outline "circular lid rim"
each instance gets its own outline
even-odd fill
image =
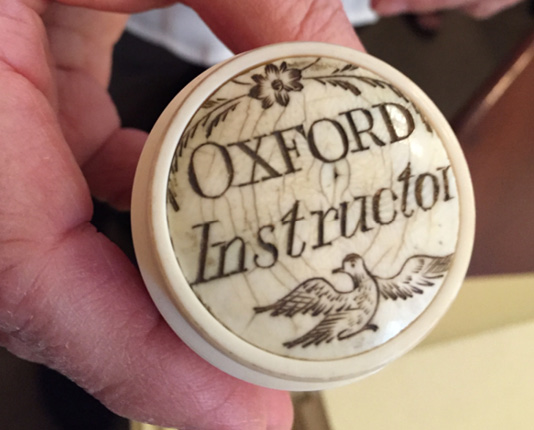
[[[149,190],[151,203],[150,218],[154,249],[157,253],[165,282],[166,295],[184,318],[178,324],[171,322],[172,314],[167,311],[165,317],[179,335],[185,320],[194,332],[198,332],[202,339],[197,339],[190,333],[183,338],[189,346],[206,359],[226,372],[246,380],[229,363],[223,365],[212,357],[214,348],[243,366],[278,379],[290,381],[331,381],[351,379],[376,370],[413,348],[432,328],[444,314],[459,290],[466,272],[473,244],[474,232],[474,199],[468,168],[457,140],[448,123],[428,97],[410,80],[392,67],[369,55],[341,46],[315,42],[289,42],[265,47],[234,57],[207,74],[181,101],[181,110],[171,117],[161,140],[161,146],[156,156],[154,174]],[[187,282],[174,255],[168,229],[167,217],[166,194],[170,164],[175,151],[178,138],[200,106],[220,85],[243,71],[267,62],[294,56],[321,56],[343,60],[357,64],[387,79],[409,97],[425,115],[441,138],[456,178],[460,212],[460,221],[456,249],[450,269],[437,294],[425,310],[404,330],[391,339],[372,349],[352,356],[327,360],[306,360],[276,355],[251,344],[229,330],[204,307]]]

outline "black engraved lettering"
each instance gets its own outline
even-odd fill
[[[412,115],[408,109],[401,105],[396,103],[382,103],[382,104],[374,106],[378,108],[385,123],[390,137],[390,143],[394,143],[406,139],[412,134],[415,129],[415,123]],[[399,120],[393,121],[390,110],[396,110],[399,114],[403,116],[406,122],[406,129],[402,135],[396,126],[399,122]]]
[[[393,210],[392,214],[389,220],[384,220],[382,217],[382,210],[381,210],[383,206],[382,201],[382,196],[385,192],[389,192],[392,201],[396,201],[398,197],[391,189],[387,188],[381,188],[374,194],[372,203],[373,217],[376,223],[382,225],[386,225],[390,224],[395,220],[397,215],[397,211]]]
[[[441,167],[436,170],[441,171],[443,180],[444,188],[444,201],[448,201],[454,198],[450,193],[450,186],[448,173],[449,173],[451,166],[449,165],[445,167]]]
[[[360,225],[360,229],[362,232],[366,232],[371,230],[372,228],[369,227],[367,221],[367,200],[368,196],[360,196],[358,197],[354,197],[354,201],[361,201],[360,210],[360,216],[358,224]]]
[[[299,253],[295,253],[293,251],[296,233],[296,223],[304,219],[305,218],[298,218],[299,204],[301,203],[297,200],[293,205],[291,209],[283,216],[281,220],[283,225],[289,224],[287,239],[286,253],[291,257],[296,258],[301,256],[304,251],[307,242],[302,242]]]
[[[425,173],[418,176],[416,180],[415,187],[415,196],[417,205],[425,211],[427,211],[433,208],[437,201],[439,193],[439,185],[438,178],[434,175],[429,173]],[[432,183],[432,193],[427,193],[426,195],[430,195],[432,200],[425,204],[425,201],[423,190],[425,186],[425,181],[428,177]]]
[[[262,235],[263,230],[268,230],[272,233],[275,229],[274,225],[265,225],[260,228],[257,233],[257,241],[259,246],[270,254],[272,261],[268,264],[262,263],[258,260],[262,257],[256,253],[254,257],[254,262],[257,267],[263,268],[267,269],[273,267],[276,263],[278,259],[278,250],[276,246],[271,242],[266,241]]]
[[[171,204],[172,208],[175,212],[178,212],[180,209],[179,205],[177,201],[175,193],[169,188],[167,191],[167,201]]]
[[[206,262],[207,258],[209,237],[211,225],[219,221],[211,221],[200,224],[192,225],[192,229],[201,228],[201,232],[200,249],[197,268],[197,273],[195,281],[190,285],[201,283],[207,281],[205,272],[206,268]]]
[[[246,272],[245,261],[245,251],[246,247],[244,239],[238,236],[237,236],[228,242],[218,242],[213,244],[212,247],[219,247],[219,258],[218,271],[217,275],[210,279],[217,279],[233,275],[234,274]],[[237,246],[237,258],[232,258],[234,267],[232,271],[227,271],[226,262],[228,253],[234,244],[238,244],[234,248]]]
[[[368,134],[374,143],[379,146],[385,146],[386,144],[372,131],[374,124],[374,120],[370,111],[362,108],[360,108],[340,113],[340,115],[345,115],[348,121],[350,129],[356,143],[356,148],[352,149],[351,152],[361,152],[369,149],[369,147],[364,145],[361,135]],[[354,120],[358,113],[361,113],[367,122],[367,128],[359,129],[359,121]]]
[[[330,245],[332,244],[332,240],[325,242],[325,219],[331,211],[334,213],[333,220],[338,220],[339,217],[337,209],[330,207],[326,212],[321,210],[317,211],[312,211],[311,214],[314,215],[318,215],[317,236],[317,243],[311,247],[314,249]]]
[[[396,180],[403,183],[403,188],[401,204],[401,208],[402,212],[407,219],[412,216],[415,210],[408,211],[407,207],[408,205],[407,201],[408,199],[408,194],[410,186],[410,179],[412,178],[411,171],[411,166],[409,161],[406,167]]]
[[[238,184],[238,186],[245,186],[255,184],[255,183],[283,176],[275,169],[263,158],[258,154],[262,141],[265,136],[261,136],[256,138],[257,142],[256,146],[254,150],[247,146],[246,143],[250,141],[232,143],[227,147],[237,146],[239,149],[253,160],[253,164],[252,166],[250,180],[244,183]],[[262,167],[267,174],[267,175],[259,179],[255,179],[256,173],[256,168],[258,165]]]
[[[214,142],[207,142],[197,147],[193,152],[192,152],[188,169],[188,179],[193,190],[200,196],[205,198],[216,199],[222,196],[228,189],[233,181],[234,173],[232,162],[227,150],[225,147]],[[214,147],[221,154],[227,173],[226,177],[221,177],[221,181],[226,181],[224,188],[217,194],[207,195],[200,185],[195,168],[194,158],[198,151],[208,145]]]
[[[332,163],[340,160],[346,157],[349,148],[347,135],[340,123],[332,119],[325,118],[315,121],[310,127],[307,138],[310,151],[315,158],[327,163]],[[324,123],[332,125],[328,126],[329,130],[335,129],[340,139],[336,139],[342,144],[342,149],[340,155],[334,158],[329,159],[318,149],[316,138],[316,127],[319,125]],[[320,142],[329,146],[333,145],[334,139],[334,135],[332,132],[324,133],[323,134],[328,136],[328,140],[325,142]]]
[[[357,217],[357,221],[354,223],[354,227],[350,233],[348,231],[348,221],[352,218],[349,216],[349,212],[352,208],[352,205],[349,206],[350,202],[346,202],[344,201],[340,203],[340,232],[343,237],[350,238],[354,236],[359,228],[361,232],[367,232],[373,229],[368,226],[367,217],[367,200],[368,196],[361,196],[359,197],[355,197],[354,200],[356,202],[360,201],[360,208],[359,213]]]
[[[302,124],[298,126],[286,129],[272,132],[277,142],[285,164],[287,170],[286,170],[285,174],[294,173],[303,169],[295,168],[293,162],[290,152],[294,152],[296,154],[296,158],[300,156],[298,149],[297,143],[295,139],[291,140],[292,144],[293,145],[289,146],[283,134],[288,131],[294,130],[305,138],[306,138],[304,128]]]

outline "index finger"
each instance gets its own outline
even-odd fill
[[[363,50],[363,47],[344,11],[343,5],[340,0],[232,0],[187,0],[182,2],[194,9],[229,48],[235,52],[240,52],[264,45],[278,42],[302,40],[328,42]],[[171,0],[61,0],[61,3],[103,10],[131,13],[169,5],[176,2]]]
[[[361,50],[364,49],[345,13],[342,3],[338,0],[299,0],[295,1],[277,0],[264,1],[258,0],[188,0],[187,3],[194,8],[215,33],[234,51],[239,52],[272,43],[301,40],[328,42],[346,46]]]

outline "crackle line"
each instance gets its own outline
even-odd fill
[[[385,258],[392,250],[392,248],[388,248],[375,262],[370,270],[374,272],[377,266],[379,266]]]
[[[254,300],[256,306],[260,306],[260,302],[257,297],[253,290],[253,288],[250,282],[250,281],[246,275],[247,274],[241,274],[244,279],[245,283],[247,286],[251,296],[252,296],[253,302]]]
[[[276,120],[275,121],[273,126],[273,130],[276,130],[277,128],[277,126],[281,119],[284,114],[286,113],[287,107],[283,107],[280,114]]]
[[[399,243],[399,245],[397,251],[395,255],[396,260],[399,256],[401,252],[403,245],[404,242],[406,238],[408,228],[408,224],[416,217],[417,217],[417,212],[414,208],[413,218],[407,218],[404,225],[403,232],[401,238],[402,239]],[[412,151],[409,151],[408,154],[408,164],[412,165],[411,164],[412,161],[411,156]]]
[[[248,119],[250,115],[251,105],[251,99],[249,99],[247,105],[246,110],[246,114],[243,119],[242,122],[241,127],[238,134],[239,138],[238,138],[241,142],[242,138],[242,134],[247,123],[247,117]]]
[[[256,120],[254,124],[254,126],[251,132],[251,136],[254,136],[258,125],[264,115],[266,114],[267,110],[263,109],[262,110],[260,114]]]
[[[287,275],[294,279],[295,283],[299,283],[300,282],[292,272],[293,271],[290,271],[286,265],[286,264],[279,260],[279,261],[277,264],[282,267],[281,268],[287,272]],[[288,291],[292,290],[294,288],[292,287],[287,287]],[[285,288],[285,284],[281,282],[281,286],[282,284]]]

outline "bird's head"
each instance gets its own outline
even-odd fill
[[[332,273],[344,273],[350,276],[354,281],[357,286],[361,280],[362,276],[364,276],[367,272],[364,265],[363,258],[357,254],[351,253],[346,256],[343,260],[341,268],[334,269]]]

